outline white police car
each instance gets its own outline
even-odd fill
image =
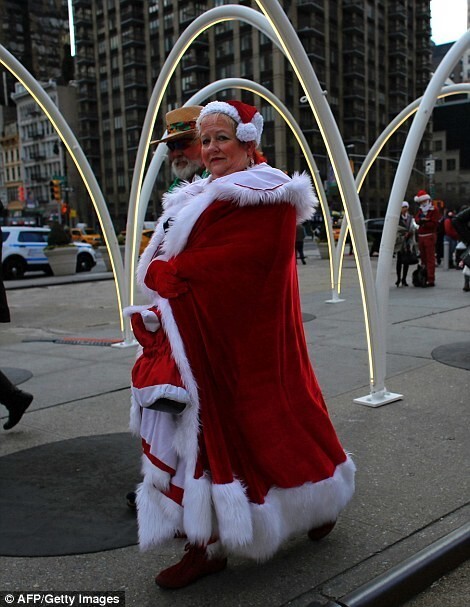
[[[19,227],[9,226],[2,226],[3,243],[2,248],[2,260],[3,275],[5,279],[17,279],[23,277],[26,271],[43,271],[49,274],[53,274],[47,259],[44,253],[44,249],[47,245],[47,240],[50,229],[46,227],[39,228],[23,226]],[[96,265],[96,253],[91,245],[78,242],[71,243],[77,248],[77,257],[76,272],[89,271]]]

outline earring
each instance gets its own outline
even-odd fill
[[[253,157],[250,157],[249,162],[249,168],[252,168],[255,164]]]

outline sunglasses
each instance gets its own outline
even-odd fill
[[[195,142],[195,139],[180,139],[176,141],[169,141],[165,143],[170,151],[181,150],[187,149],[189,147]]]

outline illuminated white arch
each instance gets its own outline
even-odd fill
[[[356,189],[346,150],[330,107],[306,53],[291,23],[277,0],[256,0],[275,31],[287,57],[299,80],[322,135],[335,176],[347,220],[351,230],[351,237],[355,253],[364,314],[369,366],[369,376],[370,392],[385,402],[396,396],[379,387],[384,384],[377,375],[380,371],[380,362],[383,357],[382,349],[384,345],[378,320],[378,312],[371,264],[369,254],[362,210]],[[329,242],[330,258],[332,258],[332,243]]]
[[[115,282],[118,303],[121,331],[125,334],[125,325],[122,313],[123,303],[125,298],[123,265],[116,236],[107,205],[95,176],[82,149],[70,127],[48,94],[32,75],[24,67],[4,46],[0,44],[0,63],[13,74],[18,81],[22,84],[46,115],[67,149],[88,191],[100,223],[106,244],[110,252],[110,256]]]
[[[387,208],[378,259],[376,285],[376,292],[379,320],[383,329],[383,342],[382,357],[378,368],[382,378],[385,378],[386,368],[386,350],[385,345],[388,314],[389,292],[388,282],[392,266],[393,252],[401,207],[419,147],[427,125],[431,117],[433,109],[443,86],[451,71],[470,44],[470,30],[468,30],[449,50],[437,68],[428,85],[417,110],[406,139],[394,179]],[[382,403],[375,403],[374,395],[354,400],[355,402],[372,406],[378,406]]]

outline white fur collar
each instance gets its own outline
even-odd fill
[[[291,178],[283,172],[264,163],[252,168],[213,180],[210,176],[191,183],[185,183],[165,195],[163,201],[164,210],[152,239],[142,255],[137,270],[137,280],[143,291],[150,295],[154,293],[145,288],[144,281],[147,268],[152,259],[156,256],[164,260],[168,260],[184,250],[188,238],[198,218],[215,200],[229,200],[234,204],[241,206],[264,204],[289,203],[296,207],[298,223],[303,222],[311,217],[318,202],[310,178],[306,173],[296,174]],[[164,233],[163,224],[171,218],[171,227]]]

